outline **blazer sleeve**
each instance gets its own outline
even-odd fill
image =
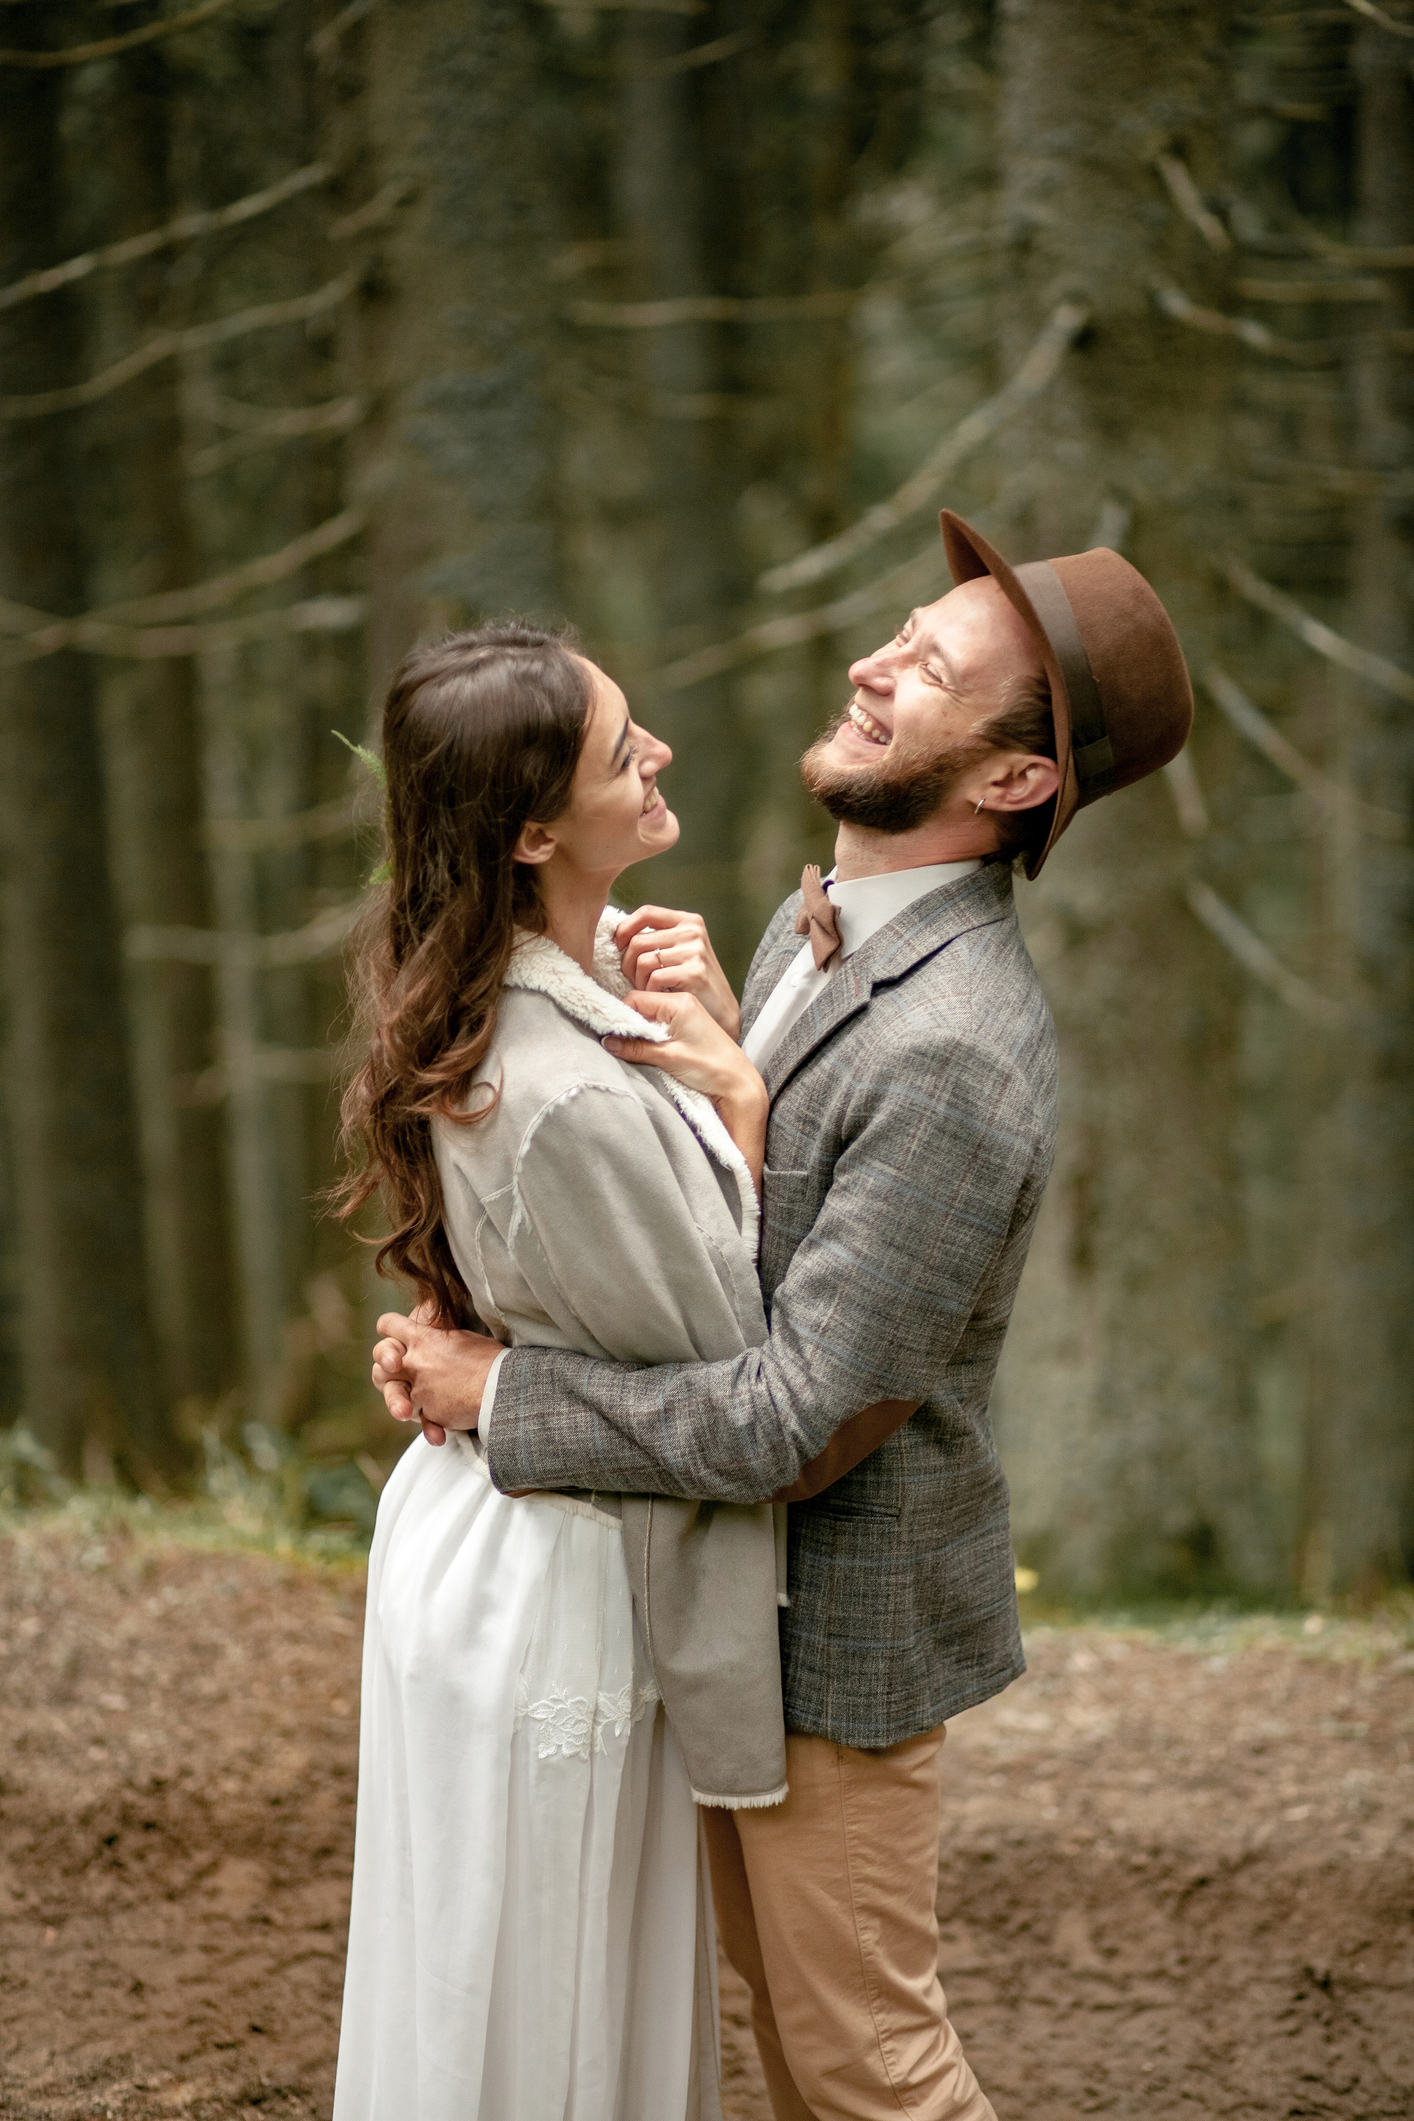
[[[516,1264],[547,1313],[580,1346],[587,1338],[617,1363],[653,1364],[711,1361],[740,1351],[745,1339],[711,1239],[699,1228],[653,1120],[632,1091],[586,1082],[554,1099],[535,1119],[517,1157],[509,1246]]]
[[[961,1040],[941,1054],[936,1043],[891,1052],[878,1074],[856,1086],[849,1111],[846,1143],[821,1210],[774,1295],[769,1340],[726,1361],[632,1371],[552,1350],[514,1350],[501,1367],[488,1443],[489,1467],[498,1486],[592,1486],[744,1502],[762,1499],[790,1486],[844,1420],[880,1399],[922,1401],[934,1396],[1019,1217],[1029,1217],[1046,1176],[1045,1132],[1021,1072],[1002,1056]]]

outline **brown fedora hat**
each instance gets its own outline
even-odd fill
[[[977,530],[949,509],[939,517],[947,558],[956,585],[988,574],[998,583],[1035,638],[1050,685],[1060,781],[1050,832],[1039,854],[1026,861],[1026,874],[1033,879],[1079,809],[1150,774],[1179,754],[1194,719],[1192,686],[1176,632],[1158,596],[1137,569],[1108,547],[1011,568]]]

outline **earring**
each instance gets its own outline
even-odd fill
[[[979,815],[983,808],[985,801],[985,796],[979,800],[973,815]]]

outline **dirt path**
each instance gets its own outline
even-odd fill
[[[958,1720],[950,1736],[941,1882],[944,1978],[970,2054],[1002,2121],[1068,2121],[1075,2115],[1397,2118],[1414,2115],[1414,1653],[1369,1629],[1239,1649],[1216,1655],[1096,1630],[1037,1630],[1029,1642],[1033,1673],[999,1701]],[[0,2114],[10,2121],[329,2115],[352,1838],[361,1585],[355,1572],[45,1528],[0,1541]],[[768,2121],[737,1986],[724,1988],[731,2121]]]

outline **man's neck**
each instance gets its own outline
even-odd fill
[[[991,820],[970,817],[960,821],[934,819],[908,833],[889,834],[844,823],[838,827],[835,850],[836,880],[846,882],[910,869],[984,858],[996,850],[996,832]]]

